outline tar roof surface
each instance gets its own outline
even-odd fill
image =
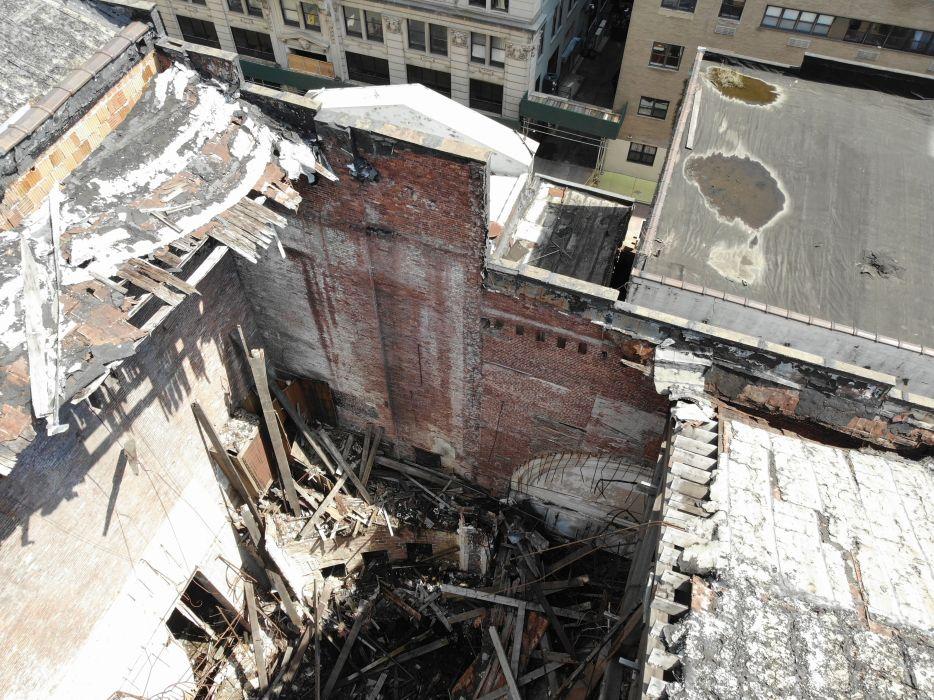
[[[0,0],[0,122],[4,121],[32,99],[39,97],[59,83],[69,71],[80,66],[128,22],[116,20],[77,0]]]
[[[930,208],[934,195],[934,104],[866,89],[813,82],[791,75],[749,68],[737,69],[746,76],[760,79],[777,89],[778,98],[765,106],[727,97],[710,79],[719,64],[703,60],[700,69],[700,100],[692,151],[679,144],[671,152],[675,162],[654,233],[642,242],[646,271],[746,297],[767,304],[916,343],[934,344],[934,307],[930,303],[934,262]],[[761,101],[769,99],[768,90],[748,90],[748,94]]]

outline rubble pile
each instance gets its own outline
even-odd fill
[[[201,620],[191,650],[199,697],[300,698],[585,698],[598,690],[608,667],[633,640],[642,612],[621,610],[629,562],[616,554],[621,536],[635,536],[611,525],[576,541],[547,529],[539,517],[507,499],[498,499],[447,471],[401,459],[376,426],[368,425],[362,434],[331,428],[314,419],[299,383],[278,383],[259,351],[246,351],[257,391],[256,417],[238,411],[234,422],[247,429],[224,428],[225,446],[197,408],[195,413],[215,448],[212,455],[239,492],[244,504],[232,510],[246,567],[232,572],[244,579],[245,600],[242,611],[217,610],[211,625]],[[247,442],[266,438],[262,455]]]

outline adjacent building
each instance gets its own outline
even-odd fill
[[[309,3],[302,0],[159,0],[157,4],[168,35],[241,54],[246,76],[276,84],[275,73],[267,70],[272,65],[355,84],[420,83],[456,100],[491,115],[516,121],[524,94],[542,84],[548,74],[558,76],[574,52],[583,47],[583,38],[596,12],[596,4],[587,0],[463,0],[453,3],[424,0],[417,2],[388,2],[380,0],[341,3],[330,0]]]
[[[625,114],[618,139],[609,145],[606,168],[648,180],[657,180],[670,143],[674,119],[699,46],[725,53],[786,66],[813,64],[826,58],[868,66],[929,75],[934,69],[934,6],[926,0],[858,0],[844,3],[827,0],[811,0],[788,4],[763,0],[635,0],[614,107],[615,111]]]

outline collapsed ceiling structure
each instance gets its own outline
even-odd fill
[[[667,210],[661,200],[640,239],[629,199],[532,173],[535,143],[418,85],[333,89],[306,94],[242,81],[236,54],[159,39],[146,9],[134,8],[94,52],[62,29],[73,72],[57,83],[45,74],[0,131],[2,377],[0,388],[0,594],[9,661],[0,671],[0,692],[9,697],[218,698],[553,698],[852,697],[868,687],[878,696],[921,697],[934,693],[934,573],[926,556],[934,529],[923,499],[931,481],[934,401],[908,389],[930,348],[883,344],[872,350],[906,375],[898,378],[853,363],[853,354],[817,356],[810,324],[807,351],[782,338],[712,326],[690,294],[731,304],[724,294],[682,281],[668,308],[656,288],[675,287],[641,259]],[[694,74],[676,138],[686,138],[693,100],[711,89]],[[626,294],[638,289],[656,305],[636,304]]]

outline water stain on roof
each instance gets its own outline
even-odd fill
[[[749,76],[727,67],[711,67],[706,72],[706,78],[724,96],[752,105],[763,106],[771,104],[777,101],[779,94],[777,87],[759,79]]]
[[[771,172],[760,162],[747,157],[728,156],[718,152],[705,156],[693,156],[685,162],[685,175],[697,185],[708,204],[723,218],[731,221],[738,219],[752,229],[760,229],[783,210],[785,202],[785,196]]]

